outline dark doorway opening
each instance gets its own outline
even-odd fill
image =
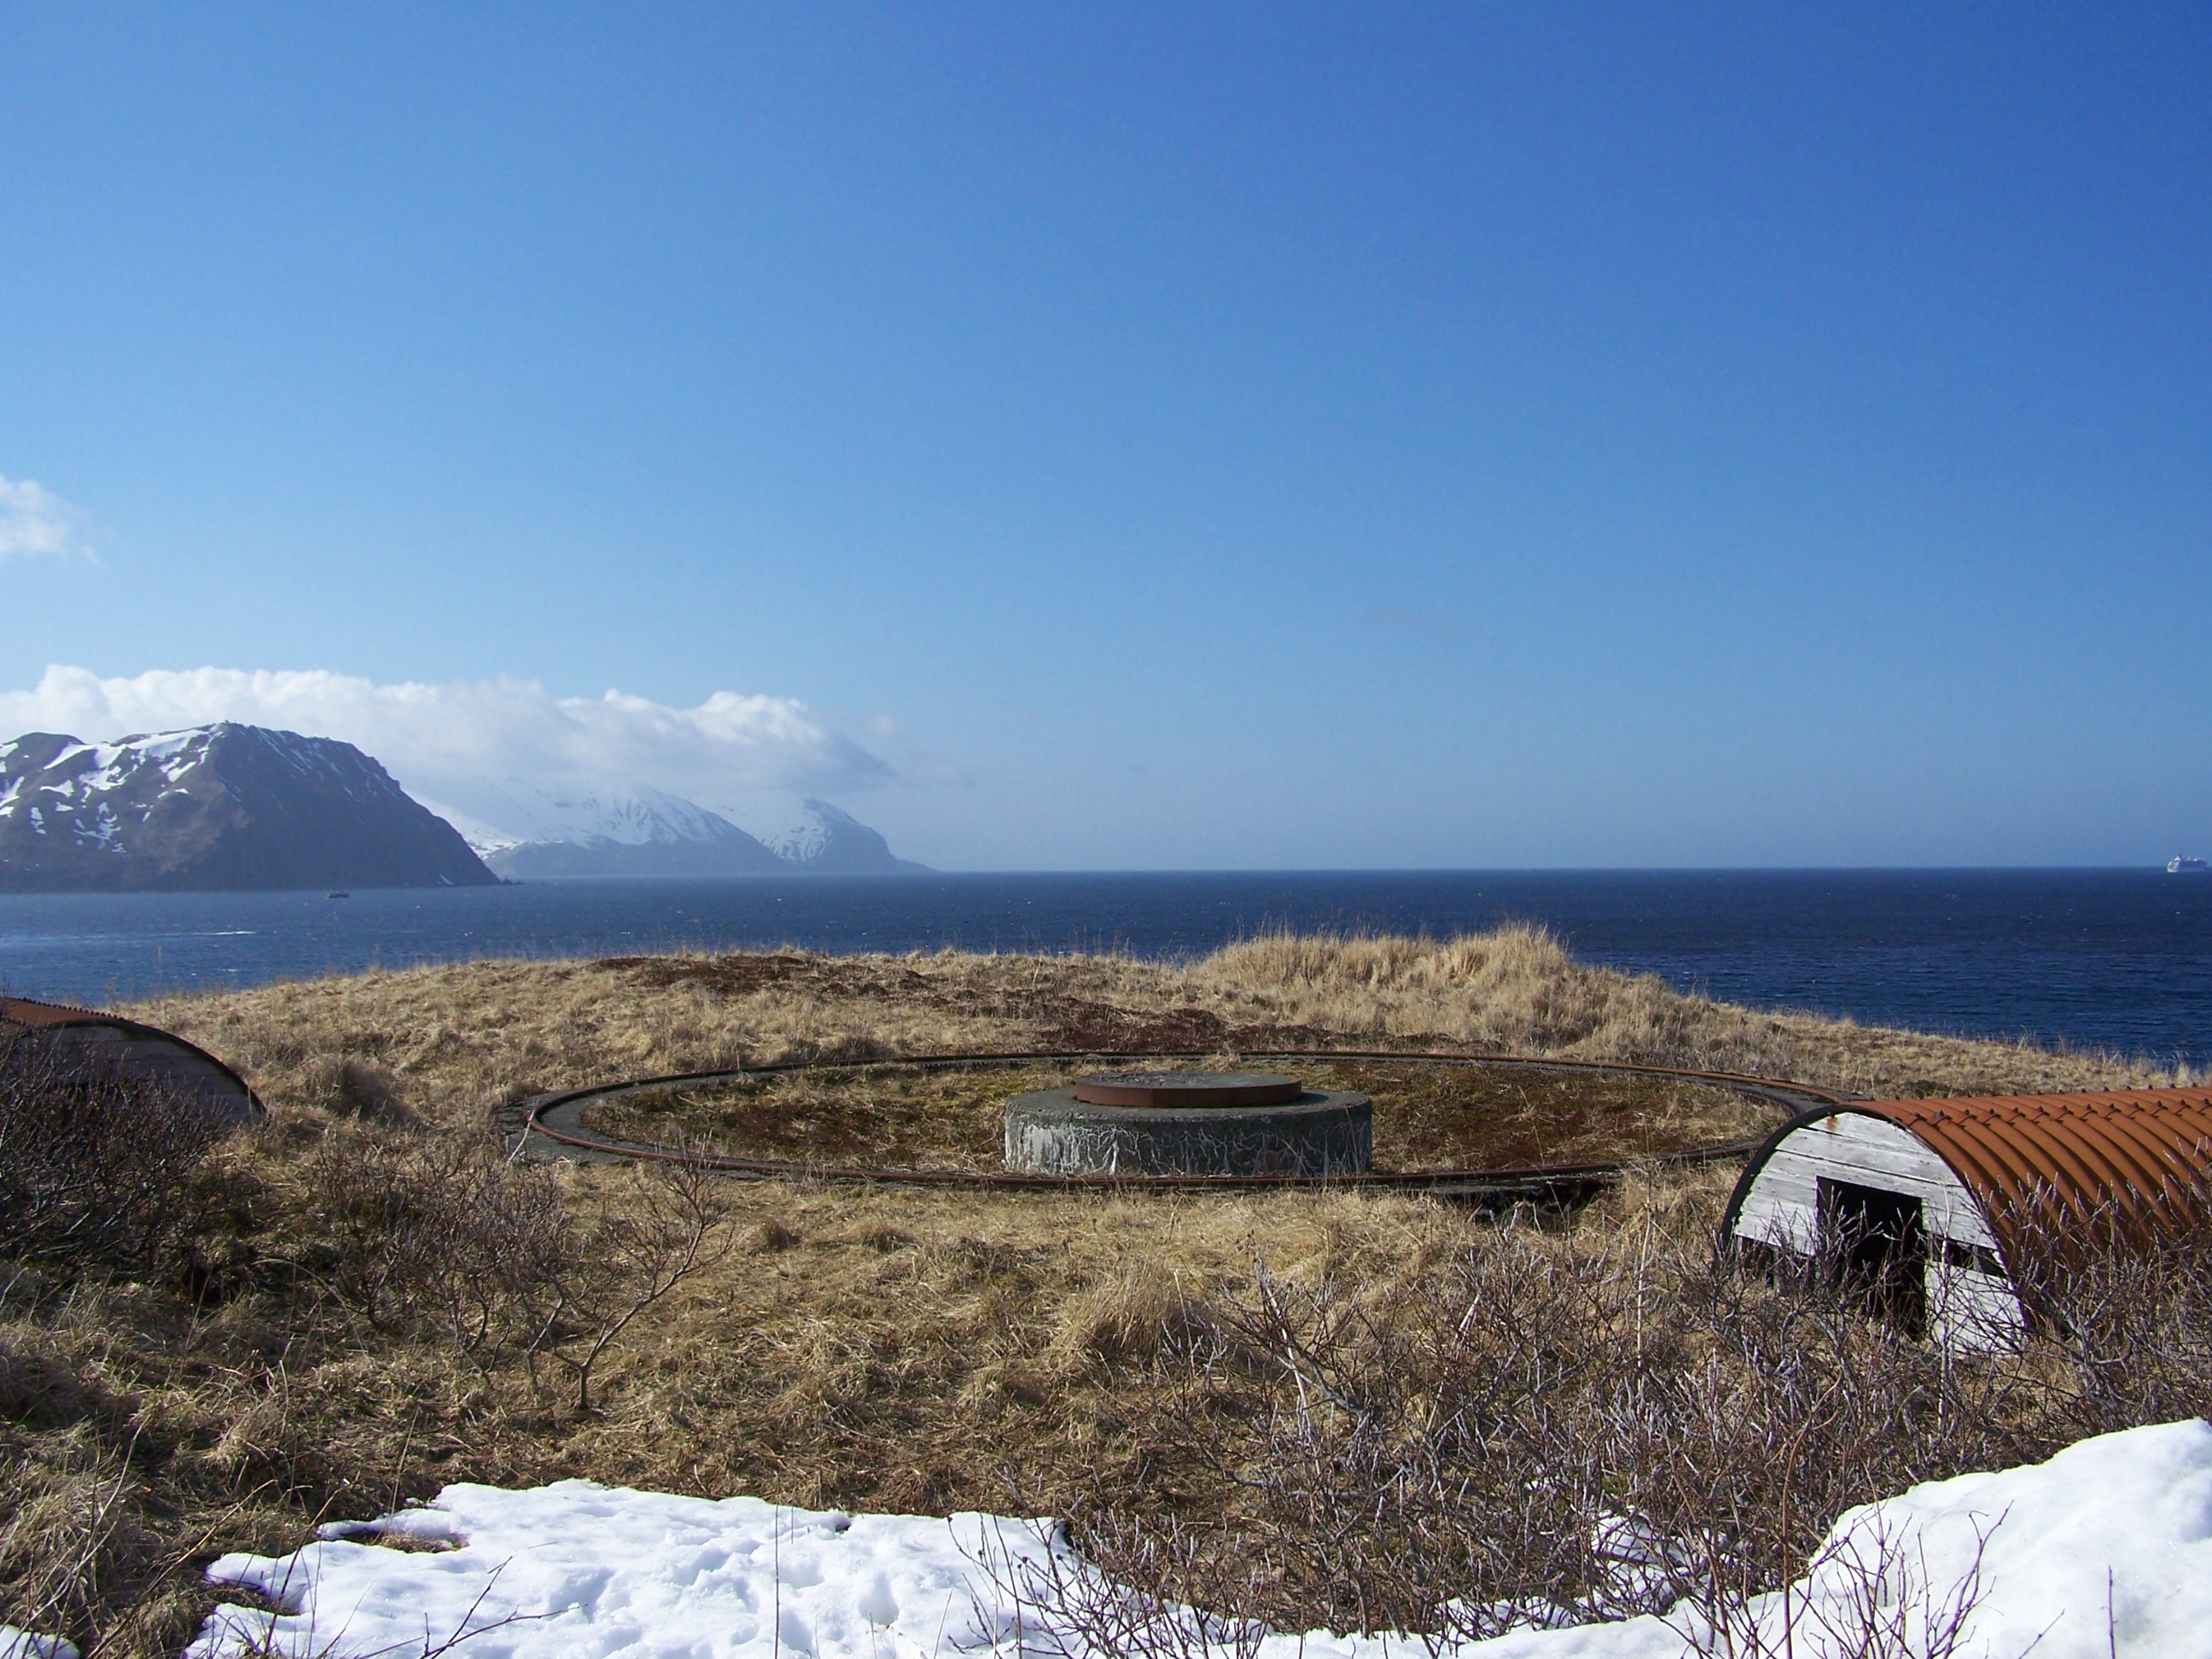
[[[1846,1289],[1863,1297],[1869,1312],[1892,1321],[1915,1337],[1924,1334],[1926,1245],[1920,1198],[1844,1182],[1820,1179],[1818,1184],[1818,1206],[1822,1241]]]

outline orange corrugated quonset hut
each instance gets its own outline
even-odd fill
[[[2095,1236],[2143,1243],[2212,1223],[2212,1090],[2172,1089],[2070,1094],[1864,1102],[1813,1111],[1778,1129],[1753,1155],[1735,1190],[1723,1224],[1723,1239],[1808,1256],[1821,1250],[1862,1273],[1883,1311],[1954,1347],[1985,1349],[2014,1346],[2027,1327],[2021,1283],[2063,1267],[2067,1241]]]
[[[261,1103],[237,1072],[203,1049],[173,1033],[105,1012],[22,999],[0,997],[0,1042],[14,1037],[35,1037],[55,1045],[76,1063],[119,1074],[205,1103],[229,1121],[241,1126],[264,1115]]]

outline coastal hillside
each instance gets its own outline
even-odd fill
[[[1171,1049],[1224,1060],[1273,1048],[1409,1048],[1636,1060],[1785,1075],[1862,1095],[2075,1088],[2178,1080],[2125,1058],[1953,1039],[1716,1003],[1576,960],[1541,932],[1523,927],[1446,940],[1268,937],[1178,965],[1103,956],[724,954],[451,964],[164,997],[129,1008],[240,1066],[270,1109],[267,1121],[147,1188],[167,1224],[115,1259],[90,1260],[27,1206],[0,1206],[0,1619],[106,1653],[174,1656],[224,1599],[204,1572],[226,1554],[275,1558],[461,1481],[524,1488],[561,1480],[910,1515],[975,1510],[1068,1516],[1094,1561],[1153,1595],[1264,1618],[1279,1629],[1451,1629],[1456,1612],[1577,1593],[1578,1565],[1535,1548],[1440,1559],[1412,1546],[1594,1536],[1591,1505],[1534,1513],[1583,1471],[1617,1474],[1676,1536],[1749,1538],[1750,1588],[1784,1582],[1848,1508],[1927,1479],[2036,1461],[2078,1439],[2200,1410],[2204,1330],[2157,1285],[2088,1308],[2064,1352],[2040,1346],[1996,1366],[1957,1367],[1831,1304],[1803,1309],[1711,1250],[1733,1167],[1642,1170],[1587,1208],[1529,1225],[1419,1195],[1335,1190],[1120,1195],[692,1178],[683,1168],[514,1162],[500,1136],[521,1100],[552,1086],[769,1060],[1036,1048]],[[890,1071],[793,1079],[720,1128],[830,1147],[838,1114],[867,1109],[908,1124],[993,1079],[955,1072],[920,1094]],[[1268,1356],[1308,1354],[1368,1417],[1324,1419]],[[1524,1076],[1468,1101],[1469,1113],[1543,1124],[1544,1092]],[[1476,1444],[1437,1441],[1471,1419],[1427,1401],[1500,1401]],[[1599,1481],[1589,1503],[1620,1509],[1620,1488]],[[328,1630],[283,1651],[326,1651]],[[1630,1120],[1614,1154],[1646,1142]]]
[[[498,880],[453,827],[408,796],[377,762],[348,743],[224,721],[209,726],[92,744],[72,736],[34,732],[0,746],[0,891],[220,890],[489,884]]]

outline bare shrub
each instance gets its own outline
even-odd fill
[[[487,1143],[464,1141],[391,1145],[344,1133],[327,1137],[315,1164],[315,1187],[325,1222],[343,1242],[332,1276],[339,1291],[378,1325],[429,1328],[482,1367],[501,1352],[520,1357],[536,1388],[546,1364],[574,1379],[576,1410],[589,1411],[591,1379],[601,1358],[641,1313],[733,1247],[714,1175],[698,1157],[649,1165],[613,1188],[596,1189],[580,1214],[565,1204],[556,1175],[547,1166],[515,1165],[495,1156]]]
[[[2010,1364],[1966,1364],[1868,1314],[1840,1258],[1774,1263],[1771,1277],[1731,1261],[1670,1273],[1663,1318],[1674,1340],[1589,1408],[1607,1498],[1647,1544],[1613,1578],[1634,1591],[1612,1612],[1663,1612],[1671,1607],[1705,1633],[1705,1650],[1755,1656],[1778,1613],[1761,1601],[1808,1571],[1824,1571],[1844,1594],[1821,1601],[1812,1615],[1855,1653],[1899,1653],[1875,1626],[1857,1629],[1858,1613],[1890,1618],[1903,1595],[1927,1631],[1954,1630],[1965,1612],[1950,1585],[1930,1585],[1882,1540],[1855,1539],[1848,1560],[1823,1553],[1823,1540],[1841,1512],[1927,1480],[2028,1460],[2052,1450],[2033,1376]],[[1782,1628],[1797,1615],[1781,1608]]]
[[[224,1111],[191,1094],[166,1089],[88,1060],[51,1038],[34,1032],[0,1040],[0,1257],[73,1271],[94,1265],[137,1268],[151,1261],[187,1206],[187,1177],[205,1153],[232,1127]]]
[[[1111,1513],[1097,1516],[1088,1528],[1090,1553],[1113,1561],[1111,1572],[1102,1572],[1069,1546],[1065,1526],[1040,1522],[1042,1550],[1034,1557],[1018,1553],[987,1530],[983,1537],[980,1581],[970,1583],[980,1627],[1012,1634],[1020,1652],[1056,1654],[1062,1659],[1254,1659],[1269,1630],[1258,1618],[1206,1612],[1206,1607],[1249,1606],[1258,1587],[1252,1567],[1223,1558],[1174,1520],[1146,1525]]]
[[[2212,1238],[2201,1225],[2170,1219],[2165,1224],[2112,1201],[2084,1216],[2040,1219],[2022,1228],[2013,1243],[2015,1284],[2034,1328],[2036,1346],[2056,1361],[2066,1378],[2064,1418],[2076,1437],[2138,1425],[2212,1414]]]
[[[482,1143],[461,1139],[398,1146],[336,1133],[325,1139],[313,1165],[314,1188],[324,1218],[345,1244],[333,1272],[338,1289],[376,1324],[428,1322],[460,1353],[476,1358],[529,1325],[544,1284],[560,1279],[576,1252],[572,1227],[550,1169],[507,1164]]]
[[[2036,1460],[2081,1435],[2201,1410],[2208,1382],[2205,1251],[2190,1244],[2148,1257],[2111,1249],[2077,1253],[2063,1332],[2018,1352],[1962,1358],[1871,1316],[1839,1261],[1784,1259],[1767,1271],[1647,1225],[1606,1236],[1547,1237],[1515,1227],[1479,1241],[1442,1268],[1385,1279],[1285,1282],[1261,1270],[1248,1292],[1210,1309],[1203,1339],[1153,1367],[1170,1401],[1153,1419],[1144,1504],[1103,1486],[1075,1514],[1075,1536],[1098,1571],[1142,1593],[1118,1601],[1060,1574],[1028,1591],[1062,1598],[1051,1610],[1143,1651],[1174,1652],[1183,1637],[1159,1622],[1186,1604],[1280,1628],[1413,1632],[1436,1648],[1522,1626],[1667,1613],[1696,1650],[1751,1659],[1783,1650],[1792,1622],[1850,1653],[1942,1655],[1954,1646],[1980,1592],[1978,1575],[1933,1583],[1910,1537],[1864,1528],[1823,1545],[1839,1514],[1923,1480]],[[1820,1594],[1800,1605],[1778,1603],[1774,1593],[1810,1572]]]
[[[1837,1659],[1951,1659],[1963,1650],[1971,1619],[1987,1593],[1983,1571],[1990,1542],[2005,1518],[1977,1522],[1975,1547],[1963,1571],[1941,1579],[1930,1568],[1923,1540],[1915,1529],[1877,1510],[1828,1544],[1810,1561],[1804,1580],[1759,1598],[1692,1592],[1662,1613],[1665,1622],[1683,1638],[1686,1652],[1703,1659],[1792,1659],[1799,1653],[1837,1656]]]
[[[700,1156],[688,1156],[635,1170],[625,1190],[600,1191],[594,1210],[554,1273],[532,1279],[521,1298],[530,1332],[523,1352],[533,1384],[538,1382],[541,1361],[550,1361],[574,1378],[575,1411],[591,1411],[591,1382],[598,1361],[636,1318],[697,1272],[728,1254],[734,1243],[716,1177]]]
[[[335,1114],[381,1123],[404,1124],[416,1121],[404,1102],[391,1073],[374,1062],[349,1054],[318,1055],[306,1068],[303,1093],[311,1103]]]
[[[1425,1632],[1438,1644],[1549,1620],[1589,1577],[1595,1468],[1571,1462],[1572,1431],[1553,1408],[1589,1393],[1591,1371],[1610,1363],[1601,1340],[1612,1284],[1567,1254],[1513,1250],[1468,1255],[1448,1274],[1381,1288],[1329,1280],[1303,1286],[1260,1272],[1250,1297],[1218,1305],[1182,1358],[1161,1369],[1174,1398],[1158,1415],[1148,1462],[1162,1474],[1153,1498],[1200,1510],[1209,1492],[1231,1495],[1212,1522],[1153,1520],[1103,1488],[1075,1516],[1075,1536],[1112,1590],[1060,1571],[1012,1587],[1109,1652],[1176,1652],[1189,1636],[1186,1605],[1234,1632],[1259,1621],[1293,1628]]]

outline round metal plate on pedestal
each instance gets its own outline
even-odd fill
[[[1298,1079],[1272,1073],[1163,1070],[1103,1073],[1080,1079],[1073,1086],[1074,1099],[1087,1104],[1148,1108],[1214,1108],[1281,1104],[1297,1101],[1304,1091]]]

